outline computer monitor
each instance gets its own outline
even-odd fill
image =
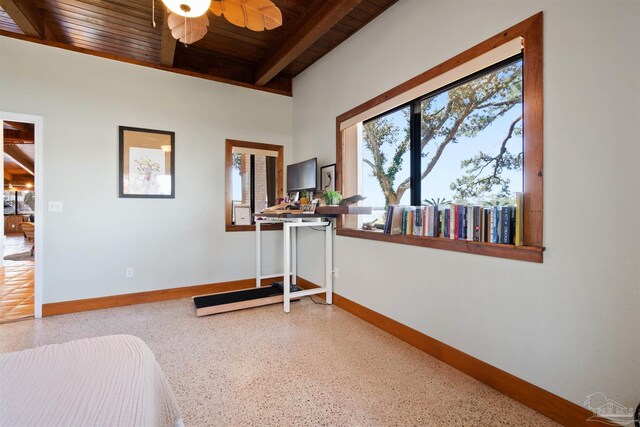
[[[305,190],[316,190],[317,186],[317,158],[313,158],[308,160],[289,165],[287,167],[287,192],[293,192]]]

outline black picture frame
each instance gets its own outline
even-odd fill
[[[124,126],[119,126],[119,198],[165,198],[170,199],[175,198],[175,132]]]
[[[327,166],[322,166],[320,172],[320,191],[336,191],[335,183],[336,181],[336,164],[325,165]]]

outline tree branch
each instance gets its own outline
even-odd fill
[[[509,109],[514,105],[521,102],[521,96],[518,96],[518,97],[511,99],[507,101],[500,102],[488,103],[478,105],[477,109],[482,109],[490,107],[504,107],[508,106],[510,108]]]
[[[505,138],[502,142],[499,154],[496,157],[496,163],[494,169],[493,177],[497,176],[499,166],[504,155],[506,151],[506,144],[511,138],[513,134],[516,124],[522,119],[522,115],[520,115],[512,122],[509,128],[507,136]]]
[[[369,160],[367,159],[363,159],[363,162],[367,164],[371,167],[373,172],[375,173],[375,169],[376,169],[374,164]]]
[[[421,179],[424,180],[431,172],[438,161],[447,145],[454,139],[457,133],[459,128],[472,110],[471,111],[471,105],[465,109],[465,114],[461,115],[456,121],[454,125],[450,130],[447,135],[445,139],[438,147],[433,157],[430,161],[426,168],[421,175]]]

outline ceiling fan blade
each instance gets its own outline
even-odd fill
[[[248,28],[254,31],[270,30],[278,27],[282,25],[282,15],[280,9],[275,6],[270,0],[213,0],[209,10],[217,16],[223,16],[231,23],[238,26]]]
[[[170,13],[167,19],[167,23],[171,31],[173,37],[183,43],[187,44],[191,44],[196,42],[203,38],[208,33],[209,20],[206,14],[196,18],[185,18],[182,16],[172,13]]]

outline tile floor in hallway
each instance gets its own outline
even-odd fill
[[[3,260],[3,265],[0,269],[0,323],[7,322],[33,317],[34,313],[34,261],[13,261]],[[5,255],[30,251],[32,243],[28,242],[21,234],[6,235],[5,244]]]

